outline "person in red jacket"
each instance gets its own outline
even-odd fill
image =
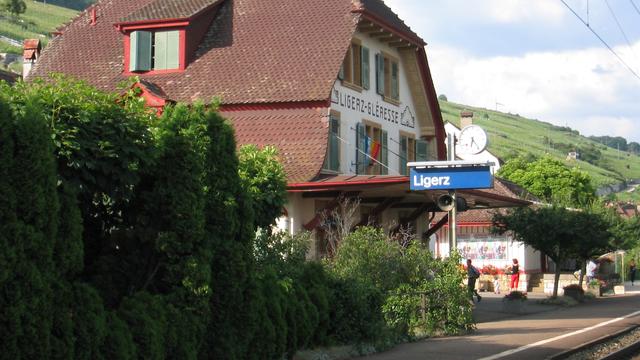
[[[518,260],[514,258],[512,261],[513,263],[511,267],[511,274],[510,289],[511,291],[518,290],[519,278],[519,267]]]

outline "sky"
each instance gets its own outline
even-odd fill
[[[512,113],[562,126],[568,126],[587,136],[621,136],[630,141],[640,142],[640,0],[564,0],[576,15],[559,0],[384,0],[427,44],[426,50],[437,94],[446,94],[449,101]],[[622,63],[587,27],[577,16],[599,35],[627,65]]]

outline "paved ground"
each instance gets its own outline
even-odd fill
[[[502,359],[543,359],[568,349],[622,329],[634,324],[640,324],[640,285],[638,281],[633,289],[628,283],[626,295],[612,296],[595,299],[580,305],[566,308],[536,304],[535,299],[542,295],[531,294],[524,313],[516,315],[505,313],[502,308],[502,295],[485,293],[481,302],[477,304],[473,312],[479,328],[472,334],[465,336],[430,339],[409,344],[401,345],[389,351],[363,358],[368,360],[429,359],[481,359],[485,360]]]

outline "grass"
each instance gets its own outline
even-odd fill
[[[18,47],[14,46],[11,45],[0,41],[0,53],[5,53],[20,54],[22,53],[22,49]]]
[[[640,157],[634,154],[623,152],[619,152],[615,149],[605,146],[578,134],[574,131],[537,120],[524,118],[518,115],[508,114],[486,109],[472,107],[444,101],[439,101],[444,120],[460,126],[460,111],[469,110],[474,112],[474,124],[480,125],[487,131],[489,139],[489,151],[503,160],[516,156],[530,153],[537,157],[547,154],[562,161],[567,165],[572,167],[576,166],[591,175],[595,186],[599,187],[608,184],[618,183],[628,179],[640,179]],[[602,153],[601,158],[596,165],[580,160],[566,160],[567,153],[551,147],[546,139],[551,139],[551,143],[561,143],[579,146],[594,145]]]
[[[60,26],[72,19],[77,13],[76,11],[61,7],[49,4],[44,4],[40,2],[31,1],[27,1],[27,9],[25,13],[16,18],[14,18],[6,12],[0,12],[0,34],[19,41],[29,38],[39,38],[45,45],[50,36],[50,33],[54,31]]]

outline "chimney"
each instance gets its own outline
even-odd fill
[[[91,10],[91,15],[90,24],[91,26],[95,26],[97,22],[97,14],[96,9],[94,6]]]
[[[26,79],[33,66],[39,58],[42,47],[39,39],[25,39],[23,45],[23,79]]]
[[[461,129],[465,128],[465,127],[473,124],[473,119],[474,113],[470,111],[465,110],[460,112],[460,127]]]

